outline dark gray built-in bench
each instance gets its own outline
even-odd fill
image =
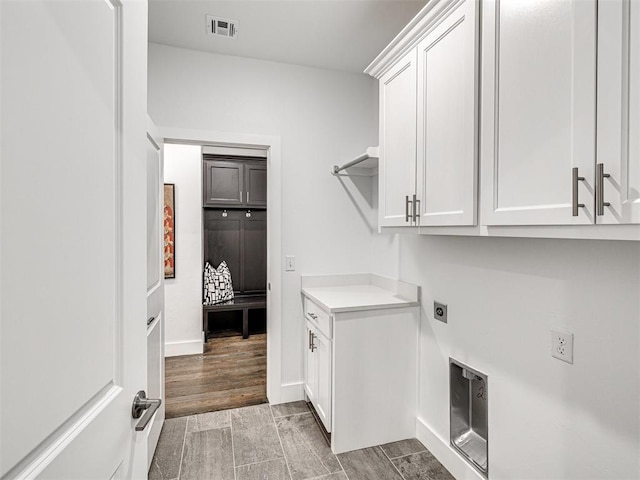
[[[203,304],[203,329],[206,339],[208,338],[209,326],[209,313],[217,312],[238,311],[242,311],[243,315],[242,324],[243,339],[249,338],[249,310],[256,309],[266,309],[266,295],[254,295],[250,296],[237,297],[233,300],[219,304],[208,306]]]

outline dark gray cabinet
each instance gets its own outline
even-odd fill
[[[267,172],[266,165],[254,164],[245,164],[244,167],[245,186],[246,192],[245,201],[245,205],[253,207],[267,207]]]
[[[265,161],[250,162],[234,160],[205,159],[203,166],[203,207],[225,207],[229,208],[240,207],[267,208],[267,169]]]
[[[250,216],[243,219],[242,258],[242,263],[244,275],[244,281],[243,285],[244,293],[262,293],[266,292],[267,267],[267,223],[265,211],[253,211]]]
[[[231,272],[234,291],[239,294],[258,294],[266,292],[267,274],[267,224],[266,211],[252,211],[248,214],[245,210],[232,210],[204,209],[204,259],[216,268],[222,261],[226,262]]]
[[[203,202],[204,206],[243,206],[244,177],[243,165],[235,162],[212,160],[205,160],[204,165],[204,197]]]

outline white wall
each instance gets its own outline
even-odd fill
[[[161,126],[276,135],[282,136],[283,184],[283,255],[297,255],[298,272],[283,274],[283,383],[302,381],[302,326],[298,274],[370,271],[396,276],[423,286],[423,308],[419,416],[448,446],[448,359],[450,355],[489,375],[491,478],[517,479],[586,478],[628,479],[640,476],[640,244],[628,242],[522,239],[391,236],[372,235],[375,196],[368,179],[337,179],[328,174],[330,167],[359,153],[365,146],[377,144],[376,84],[365,77],[150,45],[149,106],[152,118]],[[550,327],[559,327],[575,333],[574,366],[550,357]],[[445,325],[430,318],[434,298],[449,304],[449,323]],[[181,238],[177,238],[179,276],[184,255],[180,253]]]
[[[449,436],[448,359],[454,357],[488,375],[490,477],[494,479],[640,479],[640,243],[602,241],[401,236],[400,278],[422,285],[421,382],[420,418],[447,444]],[[574,333],[574,365],[551,358],[550,330],[554,326]],[[433,299],[448,303],[448,325],[432,319]]]
[[[376,83],[367,76],[213,54],[150,44],[149,53],[149,113],[158,126],[225,132],[280,136],[282,153],[282,223],[283,255],[296,255],[297,272],[283,272],[282,325],[282,384],[302,382],[303,325],[299,281],[300,273],[342,273],[371,271],[394,275],[397,267],[397,252],[393,237],[372,235],[374,214],[370,179],[338,179],[329,174],[332,164],[340,164],[363,152],[367,146],[377,145],[377,124]],[[177,277],[185,274],[181,251],[182,233],[177,231]],[[188,338],[196,338],[201,329],[200,325],[189,333]],[[167,294],[167,310],[173,301]],[[280,267],[284,270],[284,259]],[[168,317],[167,330],[171,321]]]
[[[201,147],[190,145],[178,145],[166,144],[164,148],[164,183],[175,183],[175,228],[176,250],[175,258],[176,278],[165,280],[165,328],[166,356],[190,354],[202,352],[202,237],[202,198],[201,193],[202,171]]]

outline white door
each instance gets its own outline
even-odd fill
[[[475,0],[466,0],[443,20],[418,46],[417,184],[419,221],[422,226],[475,225],[477,216],[477,125],[478,58],[479,54],[478,17],[479,3]]]
[[[316,331],[313,338],[313,353],[316,357],[317,377],[317,389],[316,410],[325,427],[328,432],[332,432],[331,418],[332,408],[332,350],[331,348],[332,342],[321,333]]]
[[[146,183],[145,174],[147,2],[123,0],[3,1],[0,5],[1,113],[1,281],[0,286],[1,308],[0,478],[110,479],[147,478],[147,439],[135,431],[136,420],[132,419],[132,403],[135,393],[146,388]]]
[[[416,51],[412,50],[386,73],[380,80],[380,126],[379,203],[379,226],[407,226],[413,223],[407,219],[413,213],[407,200],[411,201],[415,193],[416,163]]]
[[[309,322],[306,322],[305,365],[305,392],[309,400],[310,401],[315,404],[317,400],[317,356],[312,350],[312,335],[314,335],[314,331]]]
[[[163,141],[149,118],[147,132],[147,369],[147,395],[151,398],[159,398],[163,401],[146,430],[148,437],[148,466],[150,466],[164,421],[165,414],[164,375],[164,244],[165,224],[163,170]]]
[[[609,0],[598,5],[598,123],[597,162],[602,165],[602,175],[598,180],[602,184],[604,195],[596,199],[596,222],[603,224],[623,224],[640,223],[640,134],[640,50],[640,3],[636,1],[620,0]]]
[[[507,1],[487,0],[483,5],[482,151],[482,181],[483,223],[489,225],[554,225],[594,223],[595,117],[596,99],[596,0],[531,0]],[[573,217],[574,183],[576,188],[576,205],[577,213]],[[573,181],[573,168],[577,168],[576,181]]]

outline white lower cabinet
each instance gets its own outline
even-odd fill
[[[306,323],[306,340],[305,363],[305,378],[304,387],[306,396],[311,403],[316,404],[317,402],[317,388],[318,384],[317,377],[317,355],[314,355],[311,349],[312,341],[312,336],[314,332],[313,328],[308,320]]]
[[[370,275],[335,276],[337,287],[323,286],[333,280],[333,276],[302,277],[305,332],[305,367],[304,390],[326,430],[331,433],[331,448],[335,454],[415,437],[415,413],[417,393],[417,345],[419,322],[418,286]]]
[[[332,341],[329,339],[308,321],[306,323],[307,339],[306,360],[305,393],[314,406],[317,413],[324,425],[328,433],[332,431],[331,420],[332,422],[331,411],[332,403],[331,399],[332,387],[331,381],[332,377]]]

